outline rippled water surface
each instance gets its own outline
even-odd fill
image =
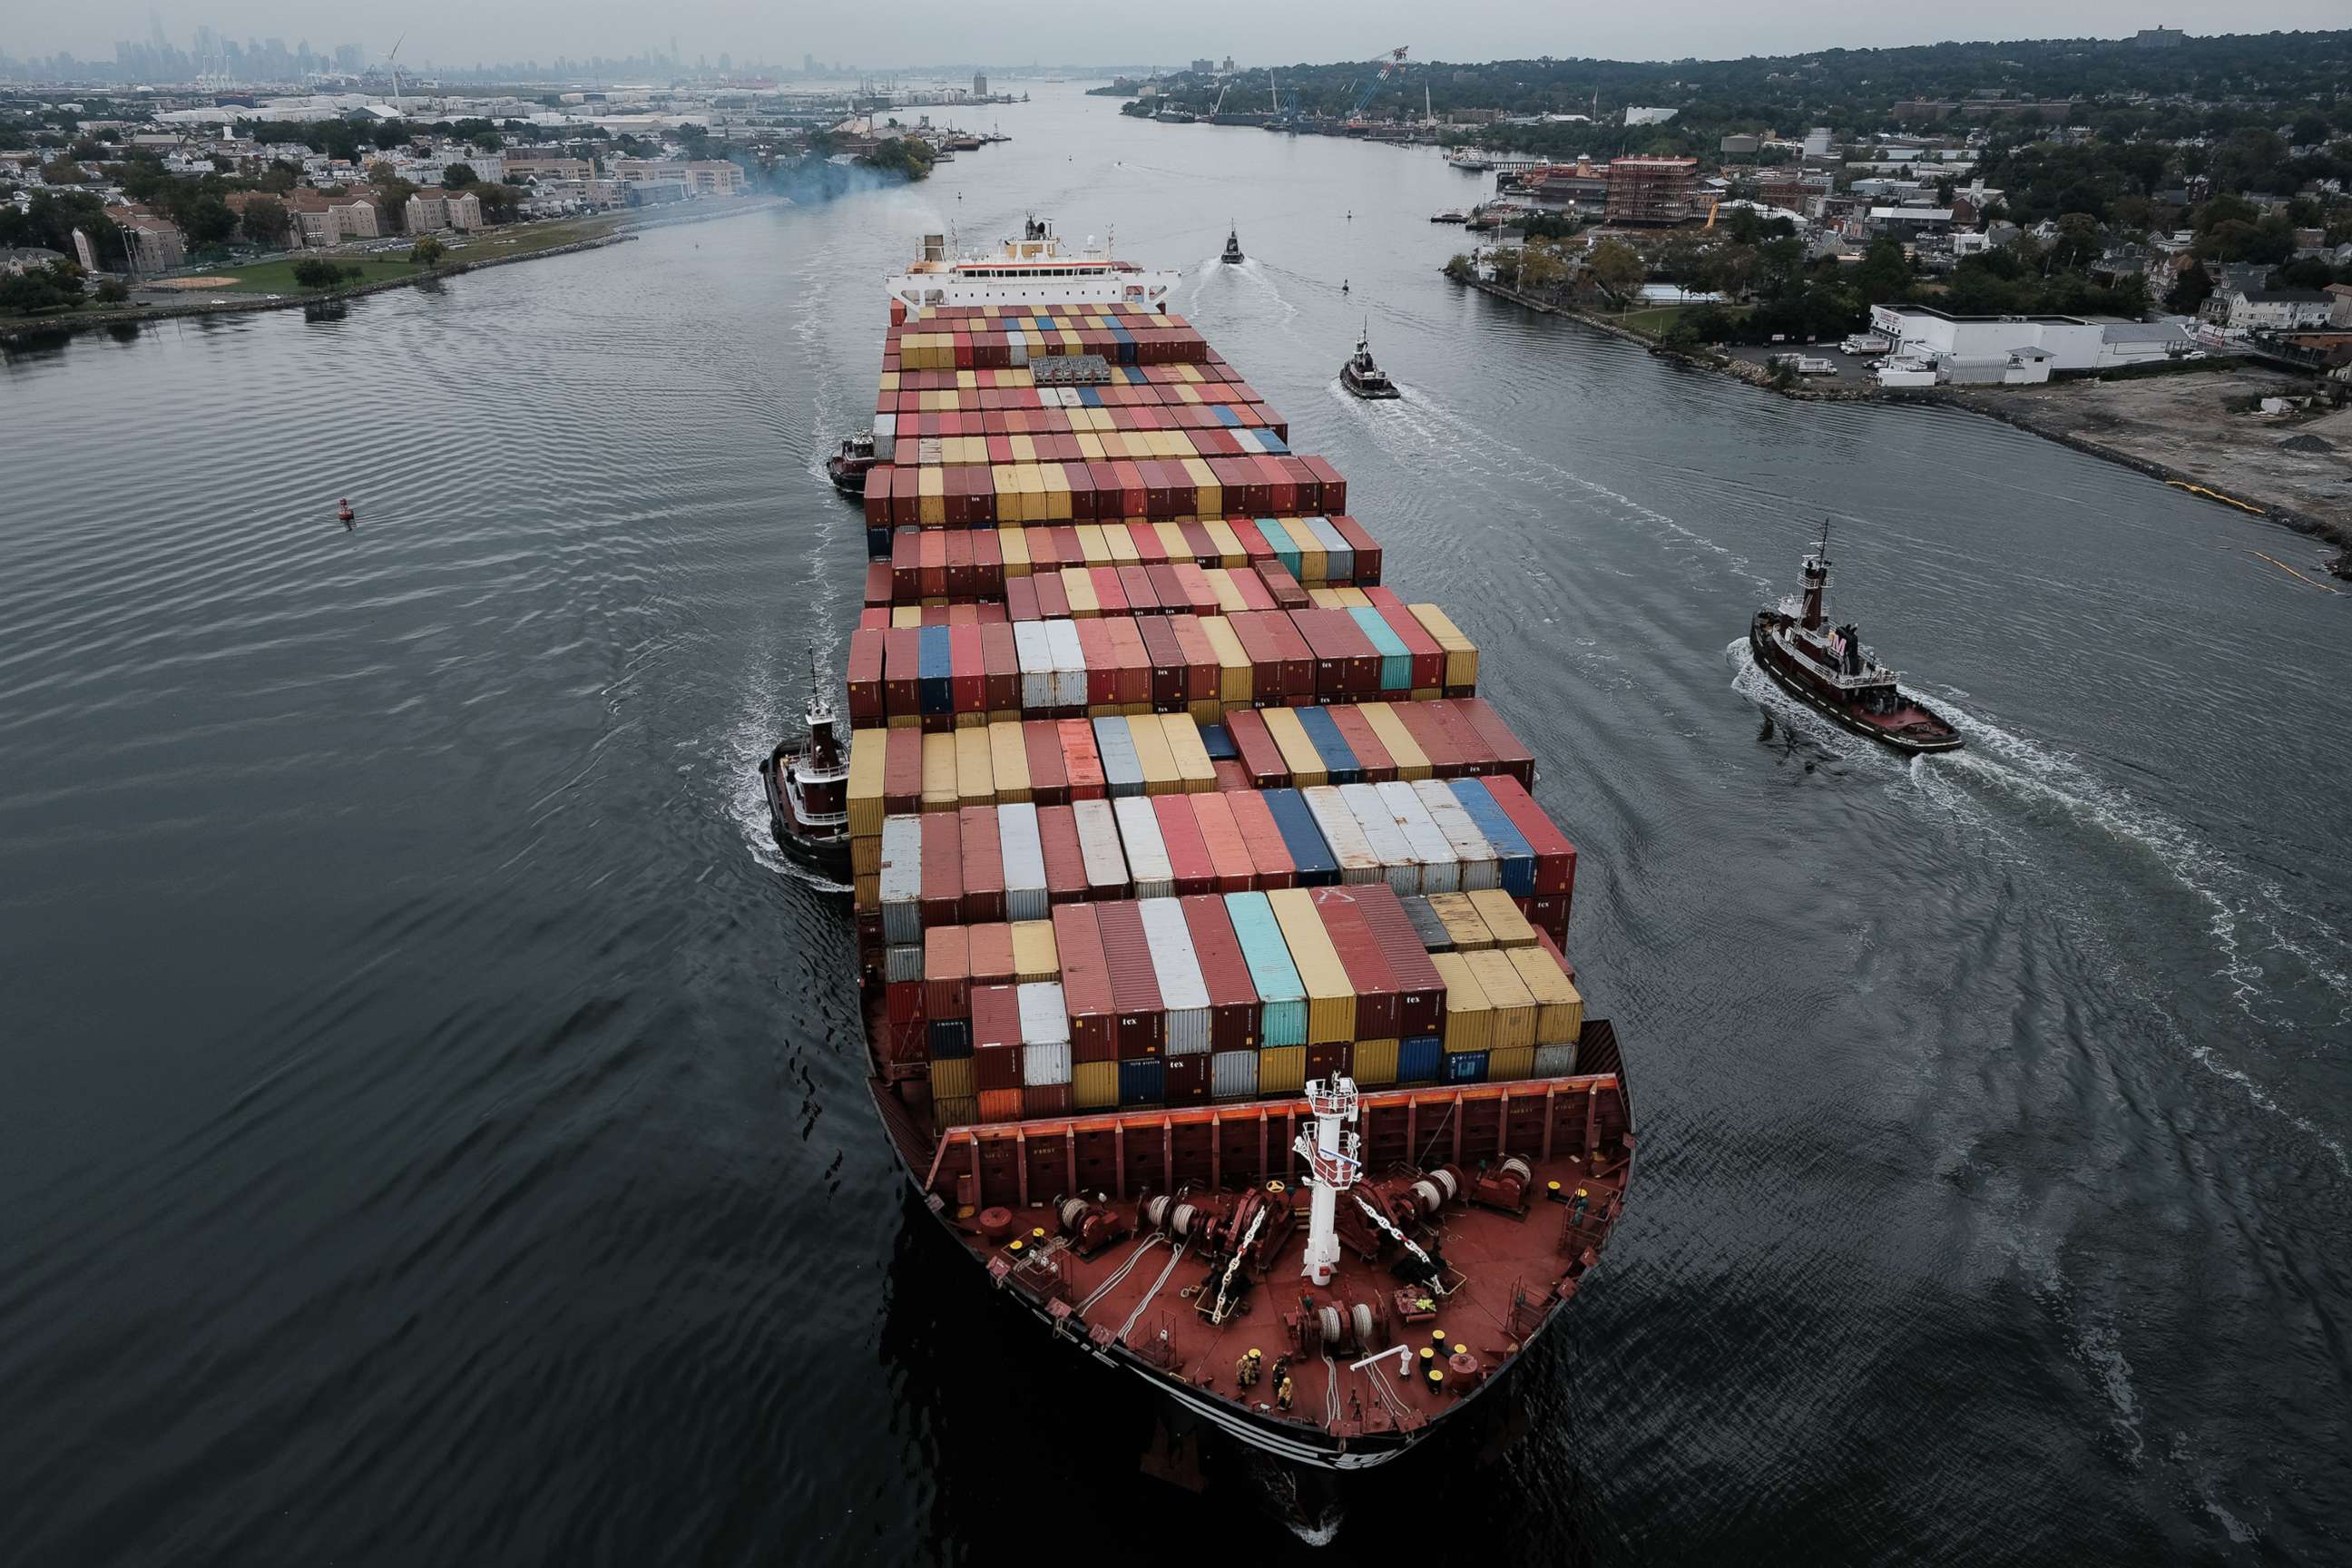
[[[1795,405],[1450,288],[1434,272],[1460,237],[1423,221],[1473,184],[1421,153],[1119,121],[1109,102],[1055,87],[924,186],[706,225],[364,300],[336,324],[279,314],[82,340],[0,365],[0,926],[8,1086],[0,1146],[0,1537],[25,1563],[990,1562],[1090,1542],[1257,1562],[1337,1528],[1336,1550],[1538,1561],[2325,1561],[2347,1552],[2352,1104],[2347,607],[2248,553],[2308,563],[2307,544],[1999,425],[1937,410]],[[1541,795],[1583,851],[1571,953],[1633,1063],[1645,1168],[1603,1271],[1517,1382],[1528,1430],[1498,1458],[1442,1449],[1294,1509],[1284,1476],[1227,1466],[1201,1497],[1138,1476],[1150,1410],[985,1296],[908,1201],[863,1097],[845,928],[768,849],[751,769],[794,707],[807,647],[833,658],[855,612],[863,537],[817,469],[825,443],[865,414],[885,320],[877,280],[929,226],[991,238],[1033,210],[1188,275],[1178,303],[1343,472],[1402,588],[1445,603],[1486,649],[1486,687],[1545,759]],[[1827,512],[1840,521],[1833,604],[1966,726],[1967,752],[1909,764],[1820,727],[1758,681],[1739,638]],[[1406,398],[1351,402],[1333,374],[1364,320]],[[1252,259],[1213,265],[1229,219]]]

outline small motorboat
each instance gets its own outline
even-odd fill
[[[348,527],[355,521],[355,511],[347,498],[339,498],[337,519]]]
[[[837,451],[826,459],[826,472],[835,488],[845,496],[863,497],[867,473],[877,463],[875,438],[871,430],[843,438]]]
[[[1819,545],[1802,563],[1802,597],[1784,601],[1778,609],[1759,610],[1751,623],[1750,647],[1758,666],[1784,689],[1844,728],[1907,753],[1952,751],[1964,744],[1957,729],[1920,700],[1900,689],[1896,673],[1877,663],[1852,622],[1831,629],[1823,605],[1831,563],[1826,552],[1830,527],[1825,519]]]
[[[1376,363],[1368,351],[1368,329],[1359,340],[1353,354],[1344,364],[1340,375],[1343,387],[1360,399],[1378,400],[1401,398],[1401,393],[1386,374]]]
[[[1220,259],[1224,264],[1240,264],[1245,260],[1245,257],[1238,243],[1237,229],[1229,228],[1229,234]]]
[[[848,752],[836,728],[838,721],[812,658],[812,687],[804,707],[805,734],[798,743],[781,740],[759,766],[776,843],[792,858],[838,881],[848,881],[851,863],[847,807]]]

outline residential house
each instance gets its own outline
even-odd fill
[[[467,233],[483,226],[479,199],[469,193],[428,189],[409,197],[404,209],[405,226],[410,234],[423,234],[446,228]]]
[[[2329,284],[2321,291],[2332,300],[2327,324],[2333,328],[2352,328],[2352,284]]]
[[[2236,288],[2209,297],[2200,312],[2202,320],[2232,331],[2282,331],[2326,326],[2336,299],[2320,290]]]
[[[20,275],[27,271],[45,268],[54,263],[70,262],[73,258],[55,250],[36,247],[0,247],[0,273]]]
[[[169,270],[184,264],[185,258],[184,234],[167,218],[136,204],[107,206],[104,213],[121,228],[132,272],[147,275]]]

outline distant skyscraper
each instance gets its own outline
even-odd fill
[[[974,100],[984,99],[989,95],[988,80],[984,74],[975,73],[972,81],[971,92]]]
[[[815,76],[818,70],[817,63],[813,53],[804,53],[803,61],[803,74],[807,76]]]

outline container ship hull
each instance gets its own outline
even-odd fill
[[[1534,797],[1535,758],[1477,691],[1479,650],[1442,609],[1395,595],[1331,465],[1290,450],[1287,426],[1182,320],[1081,282],[1056,303],[957,303],[1035,282],[1059,258],[1048,226],[1033,223],[996,258],[951,262],[931,237],[919,271],[895,279],[865,503],[871,565],[847,658],[845,823],[874,1105],[897,1157],[946,1237],[1073,1352],[1137,1375],[1181,1414],[1288,1462],[1338,1471],[1386,1464],[1487,1397],[1581,1287],[1623,1208],[1636,1137],[1615,1029],[1587,1012],[1566,949],[1576,848]]]

